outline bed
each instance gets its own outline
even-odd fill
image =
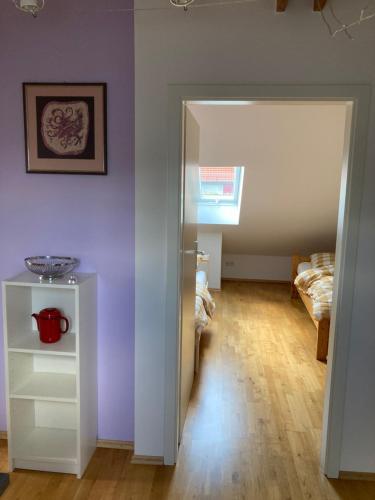
[[[199,372],[199,361],[200,343],[201,335],[204,329],[209,323],[213,316],[215,308],[215,304],[208,290],[207,275],[205,271],[197,271],[196,276],[196,290],[195,313],[195,361],[194,365],[195,373]]]
[[[291,294],[291,299],[301,298],[317,330],[317,336],[316,359],[320,361],[326,361],[328,350],[330,323],[330,316],[332,291],[333,285],[334,263],[324,263],[321,267],[316,269],[311,262],[311,257],[295,255],[292,259]],[[320,276],[316,276],[322,280],[317,283],[321,288],[316,288],[322,295],[323,291],[328,297],[327,301],[319,304],[316,303],[313,287],[307,289],[308,285],[306,287],[300,286],[303,281],[304,275],[309,274],[309,268],[312,275],[314,271]],[[314,254],[312,255],[333,255],[332,254]],[[310,293],[311,288],[313,293]]]

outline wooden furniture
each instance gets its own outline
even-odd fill
[[[295,255],[297,256],[292,256],[291,290],[291,298],[294,299],[300,296],[309,314],[317,329],[317,336],[316,359],[320,361],[326,361],[328,350],[330,323],[330,319],[324,319],[317,321],[313,316],[313,308],[312,299],[307,295],[299,291],[294,284],[295,279],[298,273],[298,265],[303,262],[310,262],[310,257]]]
[[[77,284],[69,285],[65,279],[49,283],[40,283],[36,275],[26,272],[3,282],[3,306],[8,436],[10,472],[16,468],[76,474],[79,478],[83,474],[96,447],[97,431],[96,319],[96,276],[92,274],[77,274]],[[41,343],[31,314],[47,307],[57,307],[70,320],[70,329],[59,342],[51,344]]]
[[[313,11],[315,12],[319,12],[323,10],[326,5],[327,1],[328,0],[313,0]],[[285,12],[288,6],[288,0],[276,0],[276,12]]]

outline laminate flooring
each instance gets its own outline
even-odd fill
[[[194,385],[177,467],[168,467],[131,464],[131,451],[98,448],[83,479],[77,480],[74,476],[30,471],[16,471],[11,474],[11,485],[1,499],[8,500],[165,500],[196,499],[231,500],[375,500],[375,483],[362,481],[328,480],[319,469],[323,398],[326,366],[315,359],[316,330],[300,300],[290,301],[288,285],[233,282],[224,282],[222,292],[213,294],[218,305],[214,320],[203,334],[201,344],[201,369]],[[6,470],[6,441],[1,441],[0,470]]]

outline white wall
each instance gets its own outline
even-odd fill
[[[208,284],[209,288],[218,290],[221,289],[221,279],[222,257],[222,233],[218,232],[203,232],[198,230],[198,249],[209,254],[208,269]]]
[[[279,281],[290,281],[291,273],[291,258],[283,256],[246,255],[230,254],[224,254],[222,260],[222,277],[232,279],[264,280]]]
[[[248,4],[205,9],[191,9],[187,14],[180,9],[136,13],[136,294],[135,399],[135,450],[137,454],[163,456],[164,392],[164,363],[166,268],[166,230],[168,83],[178,83],[352,83],[375,82],[375,59],[373,55],[375,32],[374,22],[365,23],[355,31],[356,39],[350,42],[343,35],[330,40],[318,14],[312,13],[306,2],[292,2],[286,14],[274,14],[274,0],[265,0]],[[369,144],[356,271],[352,342],[350,355],[341,469],[347,470],[375,472],[374,454],[375,444],[375,362],[375,342],[373,314],[375,299],[375,196],[375,123],[372,117]],[[358,14],[358,1],[342,0],[337,11],[347,20]],[[157,5],[159,0],[135,0],[136,7]],[[374,100],[370,114],[375,117]]]
[[[219,226],[223,233],[223,253],[238,254],[289,256],[293,254],[309,254],[319,251],[334,251],[335,247],[341,173],[342,168],[346,109],[345,103],[284,103],[261,102],[245,106],[221,106],[190,104],[189,106],[200,126],[200,166],[244,165],[244,178],[239,225]]]

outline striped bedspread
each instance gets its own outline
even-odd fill
[[[323,319],[329,319],[331,315],[333,289],[334,271],[334,265],[329,265],[319,268],[309,269],[299,274],[296,278],[294,283],[298,290],[312,298],[313,309],[312,313],[315,320],[319,321]]]

